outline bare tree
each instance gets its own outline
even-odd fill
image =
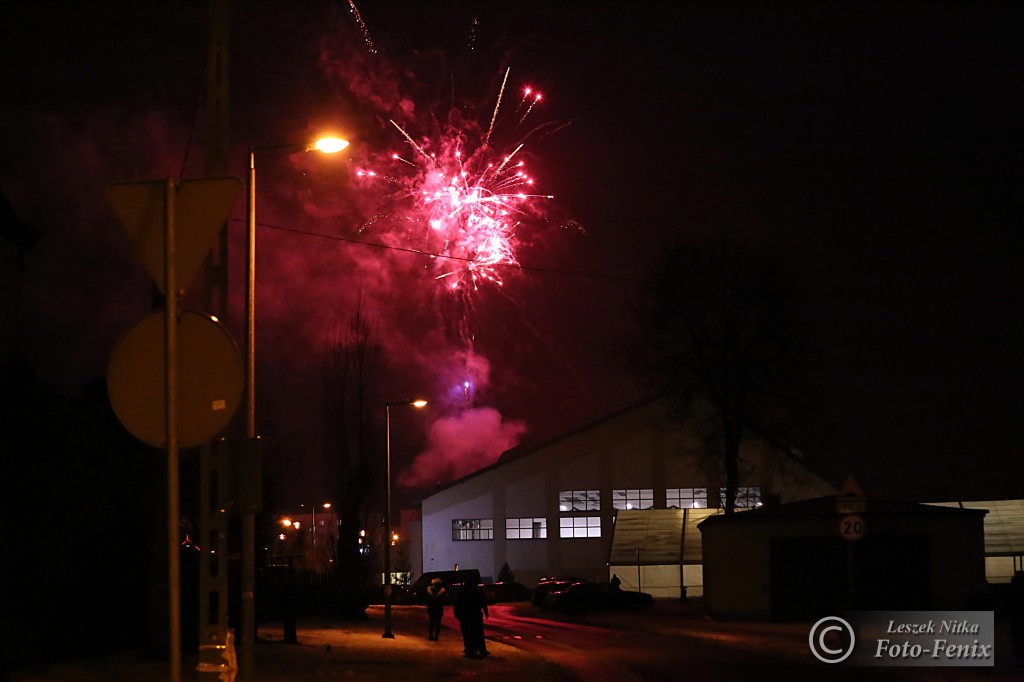
[[[326,341],[322,364],[325,398],[327,465],[334,507],[339,520],[334,571],[340,599],[339,607],[344,615],[357,616],[364,615],[372,583],[372,566],[360,541],[360,531],[367,529],[381,468],[380,439],[373,416],[373,410],[382,404],[378,394],[383,362],[383,349],[359,298],[346,326],[337,329]]]
[[[741,474],[740,449],[745,431],[752,430],[776,445],[784,442],[792,407],[798,354],[787,304],[790,300],[778,271],[768,261],[748,249],[723,239],[713,246],[676,247],[668,251],[651,284],[646,288],[639,312],[646,332],[648,366],[664,391],[675,398],[679,413],[704,439],[709,466],[725,473],[725,513],[733,513]]]

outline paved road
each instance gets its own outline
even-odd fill
[[[719,631],[716,623],[698,620],[681,628],[668,623],[664,628],[650,627],[641,631],[570,622],[560,622],[516,612],[516,608],[505,605],[491,606],[486,628],[488,638],[529,652],[557,666],[569,680],[631,682],[639,680],[714,679],[752,679],[809,680],[868,680],[913,682],[986,679],[1006,679],[990,669],[965,670],[910,668],[870,668],[826,665],[812,657],[806,647],[806,634],[796,629],[774,633],[755,629],[748,631],[729,628]],[[448,614],[445,624],[457,629],[457,622]]]

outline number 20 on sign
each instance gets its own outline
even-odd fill
[[[853,514],[841,516],[839,524],[839,531],[842,538],[848,541],[855,541],[861,539],[864,535],[866,528],[864,519],[861,515]]]

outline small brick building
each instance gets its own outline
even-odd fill
[[[861,501],[863,510],[843,510],[842,500],[834,495],[748,511],[740,514],[710,517],[698,525],[702,535],[704,573],[704,604],[712,617],[784,620],[809,619],[850,610],[895,610],[964,609],[985,584],[985,510],[934,506],[910,502],[867,498]]]

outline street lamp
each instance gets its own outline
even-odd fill
[[[412,406],[420,409],[427,404],[427,400],[410,398],[402,401],[390,402],[386,404],[386,495],[385,518],[384,567],[385,578],[384,595],[384,630],[382,638],[394,638],[391,628],[392,620],[391,608],[392,604],[391,565],[391,460],[390,433],[390,408],[394,406]]]
[[[248,180],[247,184],[248,216],[246,288],[246,370],[245,374],[246,394],[246,438],[256,437],[255,415],[255,308],[256,244],[256,181],[255,158],[257,152],[272,151],[319,151],[323,153],[336,153],[344,149],[349,145],[349,141],[336,137],[323,137],[312,143],[296,143],[255,147],[251,145],[248,150]]]
[[[311,505],[311,524],[312,528],[311,532],[313,533],[312,543],[315,549],[316,531],[317,526],[316,523],[316,512],[318,505]],[[332,506],[330,502],[326,502],[319,505],[325,510],[330,510]],[[305,512],[305,504],[300,503],[300,508]]]
[[[347,147],[348,141],[335,137],[325,137],[312,143],[286,144],[266,146],[249,146],[248,151],[247,211],[248,220],[246,282],[245,296],[246,300],[245,313],[246,339],[245,396],[246,404],[245,437],[249,442],[256,438],[255,411],[255,288],[256,266],[256,182],[255,159],[257,152],[272,151],[319,151],[325,153],[335,153]],[[241,682],[248,682],[252,679],[254,667],[255,627],[255,606],[254,602],[255,582],[255,519],[252,510],[245,510],[242,521],[242,547],[240,628],[241,632],[239,640],[242,652],[239,669]]]

